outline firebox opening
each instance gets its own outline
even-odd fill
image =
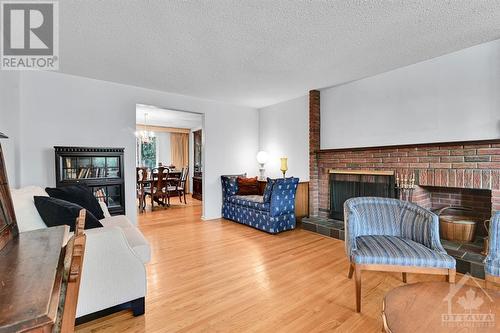
[[[492,212],[492,191],[485,189],[472,189],[460,188],[442,187],[420,186],[421,193],[415,203],[434,211],[444,207],[461,207],[470,208],[471,210],[470,214],[483,220],[487,220],[490,219]],[[477,224],[476,236],[486,236],[487,232],[483,223]]]
[[[337,170],[331,170],[329,178],[330,198],[330,218],[343,221],[344,217],[343,207],[346,200],[353,197],[362,197],[369,196],[395,198],[395,181],[394,172],[387,171]]]

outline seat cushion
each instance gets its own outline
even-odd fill
[[[269,211],[270,209],[270,203],[264,203],[263,200],[263,196],[257,195],[236,195],[229,197],[228,201],[233,204],[251,208],[254,209],[264,211]]]
[[[449,255],[432,250],[423,245],[408,239],[395,236],[377,235],[372,235],[368,236],[360,236],[356,238],[357,249],[351,253],[353,263],[364,264],[396,265],[454,269],[455,267],[455,259]]]
[[[133,250],[143,263],[148,263],[150,260],[150,246],[148,242],[137,227],[131,223],[125,215],[118,215],[102,219],[100,221],[104,228],[109,227],[120,227],[122,230],[126,238],[128,243]]]

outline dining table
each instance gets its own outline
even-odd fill
[[[143,212],[145,209],[145,188],[152,187],[154,182],[157,181],[158,173],[154,172],[152,173],[148,172],[148,178],[144,179],[137,180],[137,184],[139,188],[139,192],[140,194],[138,198],[139,200],[139,212]],[[183,170],[170,170],[166,179],[167,185],[176,184],[180,179]],[[168,206],[167,204],[162,202],[155,198],[154,201],[163,206]]]

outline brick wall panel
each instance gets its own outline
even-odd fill
[[[441,178],[441,174],[440,170],[435,169],[433,170],[434,172],[434,185],[437,186],[442,186]]]
[[[449,173],[449,182],[448,186],[452,187],[456,187],[457,181],[457,171],[453,169],[451,169]]]
[[[464,187],[465,174],[465,170],[457,170],[456,179],[456,187],[460,188]]]
[[[500,148],[490,148],[484,149],[486,148],[481,148],[477,150],[477,154],[480,155],[500,155]]]
[[[464,179],[464,188],[473,188],[473,170],[469,169],[467,169],[465,170]]]
[[[486,189],[491,189],[491,170],[482,170],[481,173],[481,188]]]
[[[439,157],[439,162],[444,163],[455,163],[464,162],[464,156],[443,156]]]
[[[472,188],[476,188],[477,189],[482,188],[481,186],[481,182],[482,178],[481,175],[481,171],[479,170],[474,170],[473,173],[473,183]]]
[[[429,151],[428,154],[430,156],[446,156],[450,155],[450,151],[448,150],[431,150],[433,151]]]
[[[450,151],[450,155],[457,156],[467,156],[476,155],[476,150],[474,149],[456,149]]]
[[[428,156],[428,151],[422,150],[416,150],[412,151],[409,151],[408,154],[409,157],[413,157],[414,156],[419,157]]]
[[[491,188],[494,190],[500,190],[500,170],[492,170],[491,173]]]

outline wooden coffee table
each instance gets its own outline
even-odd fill
[[[467,332],[500,332],[500,292],[482,288],[470,279],[470,285],[465,284],[463,279],[454,284],[450,284],[446,282],[429,282],[410,284],[396,288],[388,293],[384,299],[382,317],[385,331],[395,333],[434,332],[456,332],[461,329],[468,328]]]

